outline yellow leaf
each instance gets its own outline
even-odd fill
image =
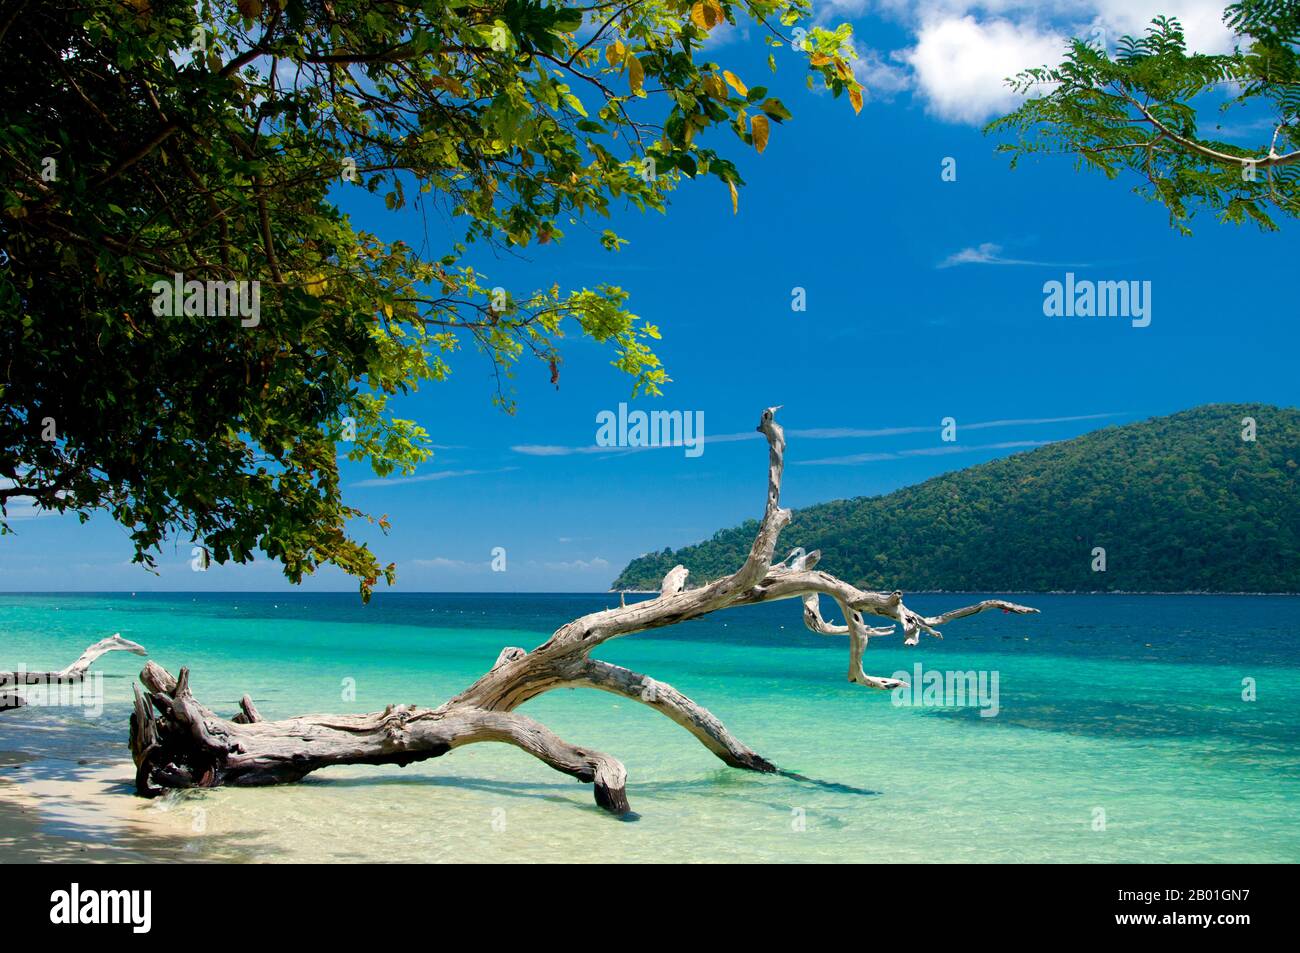
[[[621,41],[616,41],[606,47],[606,58],[607,62],[610,66],[614,66],[623,61],[626,57],[626,48]]]
[[[764,151],[767,145],[769,136],[770,128],[768,118],[764,115],[759,114],[751,118],[751,125],[753,142],[757,150],[760,154]]]
[[[701,28],[708,31],[723,21],[724,13],[722,6],[717,0],[705,0],[705,2],[698,2],[693,5],[691,12],[691,18],[694,23]]]
[[[847,81],[853,78],[853,74],[852,69],[847,62],[842,59],[837,57],[834,62],[837,73],[840,78]]]
[[[818,67],[826,65],[831,62],[831,58],[825,54],[819,53],[814,53],[810,59],[810,65],[814,67]]]
[[[632,93],[636,94],[640,94],[642,90],[644,82],[644,69],[639,60],[634,55],[628,54],[627,63],[629,78],[629,83]]]
[[[712,3],[696,2],[692,7],[690,13],[692,22],[698,27],[706,31],[711,30],[718,23],[718,11]]]
[[[710,74],[704,79],[703,84],[706,93],[713,98],[721,100],[726,98],[726,91],[723,81],[715,74]]]
[[[734,183],[729,182],[728,184],[733,207],[733,214],[738,214],[738,191]]]
[[[860,113],[863,106],[863,96],[860,89],[851,89],[849,93],[850,101],[856,114]]]
[[[429,79],[430,86],[447,90],[458,96],[465,96],[465,91],[463,85],[456,79],[452,77],[434,76]]]
[[[742,81],[731,72],[724,69],[723,76],[727,83],[741,96],[747,96],[748,92],[747,88]]]

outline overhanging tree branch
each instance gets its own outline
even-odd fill
[[[1144,120],[1153,126],[1160,134],[1156,141],[1162,137],[1175,143],[1183,149],[1222,164],[1240,167],[1247,164],[1262,169],[1287,165],[1300,160],[1300,149],[1281,155],[1275,151],[1277,135],[1276,129],[1268,155],[1261,156],[1240,156],[1222,152],[1190,138],[1179,135],[1158,118],[1145,105],[1127,95],[1127,100],[1140,112]]]
[[[1224,22],[1236,34],[1237,48],[1228,54],[1203,54],[1188,50],[1182,27],[1174,17],[1156,16],[1143,36],[1123,36],[1112,48],[1080,39],[1071,40],[1059,65],[1025,69],[1007,81],[1016,92],[1027,97],[1017,109],[987,125],[986,132],[1012,133],[1014,140],[997,148],[1012,155],[1012,166],[1026,156],[1068,154],[1113,180],[1126,170],[1140,177],[1139,193],[1166,206],[1174,229],[1189,235],[1188,221],[1199,208],[1211,209],[1226,223],[1253,221],[1264,231],[1277,230],[1273,211],[1300,216],[1300,126],[1296,125],[1300,78],[1300,33],[1295,4],[1256,0],[1240,0],[1225,11]],[[1258,108],[1271,111],[1272,140],[1264,147],[1245,148],[1199,133],[1196,125],[1209,106],[1250,108],[1245,118],[1253,124]],[[1232,100],[1224,102],[1219,94],[1231,85]]]

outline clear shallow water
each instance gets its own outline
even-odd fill
[[[523,708],[567,739],[612,753],[626,763],[635,822],[621,822],[599,812],[585,786],[504,745],[475,745],[409,768],[329,768],[297,786],[189,793],[167,800],[173,817],[202,823],[201,836],[177,823],[177,849],[193,859],[399,861],[486,860],[813,861],[1300,861],[1300,597],[1038,595],[1019,599],[1043,610],[1033,618],[986,614],[948,624],[945,638],[905,650],[895,638],[873,640],[865,668],[874,675],[925,669],[997,672],[999,714],[981,718],[978,708],[899,707],[888,694],[846,683],[847,644],[805,632],[796,602],[746,608],[608,644],[597,655],[670,683],[713,711],[746,743],[804,780],[727,770],[678,726],[643,706],[594,691],[554,691]],[[246,690],[269,719],[317,711],[371,711],[393,702],[439,704],[485,671],[505,644],[531,648],[565,620],[614,604],[606,595],[380,595],[365,608],[351,594],[0,595],[0,667],[61,668],[91,642],[115,631],[144,645],[171,672],[189,664],[196,695],[213,709],[231,713]],[[0,715],[0,750],[41,756],[5,776],[67,776],[125,758],[130,687],[143,659],[117,652],[100,659],[108,705],[98,719],[74,711],[29,708]],[[908,599],[920,611],[941,611],[980,597],[927,595]],[[1242,701],[1244,678],[1256,679],[1257,701]],[[356,701],[341,698],[344,679],[355,679]]]

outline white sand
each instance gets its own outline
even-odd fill
[[[201,836],[192,830],[193,822],[183,811],[172,810],[173,800],[146,801],[130,794],[135,768],[129,761],[109,766],[80,768],[75,779],[41,777],[17,765],[0,771],[0,861],[7,863],[68,862],[132,862],[166,860],[198,860],[197,851]]]

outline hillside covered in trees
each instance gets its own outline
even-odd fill
[[[878,590],[1300,592],[1300,411],[1260,404],[1213,404],[1129,425],[1110,428],[948,474],[881,496],[834,501],[798,510],[780,538],[779,555],[797,546],[822,550],[821,568],[860,586]],[[629,563],[612,588],[658,588],[664,574],[679,562],[689,568],[694,586],[731,572],[743,562],[757,525],[752,520],[696,545],[643,555]],[[1255,440],[1243,439],[1244,417],[1256,421]],[[1094,569],[1096,547],[1105,549],[1105,572]]]

